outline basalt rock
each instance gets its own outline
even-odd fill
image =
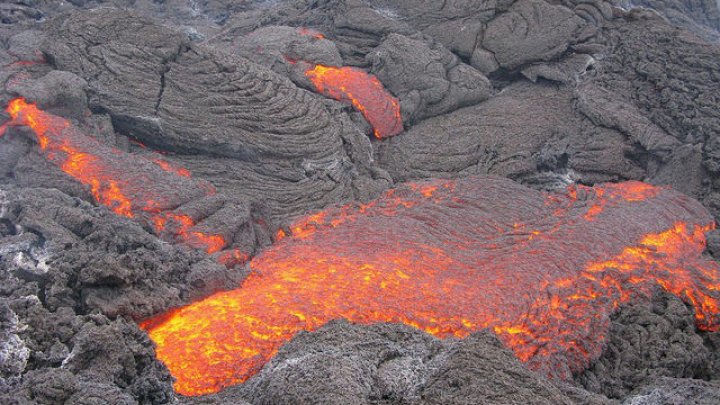
[[[681,379],[686,378],[713,378],[710,350],[704,343],[703,336],[697,333],[692,320],[693,312],[674,297],[659,293],[649,307],[635,305],[629,306],[622,311],[612,320],[610,338],[601,357],[585,372],[577,378],[589,391],[601,393],[611,398],[621,399],[627,397],[635,387],[644,387],[660,377]]]
[[[553,386],[535,374],[524,369],[514,356],[489,332],[480,332],[461,341],[441,341],[415,329],[402,325],[383,324],[366,327],[356,326],[343,321],[330,323],[316,332],[299,334],[279,352],[260,374],[238,389],[228,389],[228,393],[239,392],[253,404],[285,403],[290,404],[313,403],[333,404],[400,403],[453,404],[488,403],[518,404],[528,402],[543,404],[569,404],[573,402]]]
[[[372,64],[371,73],[375,74],[381,82],[386,84],[387,88],[400,99],[401,107],[405,120],[413,123],[429,117],[440,115],[468,105],[474,105],[489,98],[493,93],[492,84],[482,73],[462,62],[453,54],[438,43],[429,44],[419,38],[411,38],[396,34],[390,34],[367,58]]]
[[[504,13],[489,22],[482,43],[482,47],[492,52],[500,67],[508,69],[513,69],[529,62],[549,60],[563,53],[573,41],[577,41],[585,22],[571,10],[561,6],[553,6],[541,0],[521,0],[516,2]]]
[[[681,185],[682,181],[672,180],[671,184],[698,198],[703,198],[718,187],[712,180],[720,167],[718,163],[718,137],[714,135],[720,131],[720,123],[714,89],[720,85],[720,48],[706,42],[691,33],[674,28],[660,19],[656,14],[635,10],[611,23],[601,42],[607,45],[611,51],[585,78],[585,83],[578,87],[578,108],[599,125],[614,127],[626,134],[647,152],[647,178],[660,183],[668,180],[668,174],[663,172],[662,165],[675,165],[678,160],[688,161],[684,170],[674,169],[676,173],[687,172],[690,186]],[[702,149],[702,169],[696,165],[697,158],[690,156],[689,149]],[[658,64],[660,59],[665,60],[662,65]]]
[[[629,1],[625,0],[620,3],[629,7],[645,7],[650,8],[658,12],[666,18],[672,23],[678,26],[696,33],[709,41],[720,42],[720,5],[716,0],[637,0]]]
[[[145,336],[132,321],[121,319],[111,321],[103,315],[80,316],[67,306],[50,311],[42,300],[44,291],[35,282],[35,290],[9,272],[2,272],[2,307],[11,309],[23,327],[17,334],[18,338],[26,348],[22,350],[16,348],[13,354],[28,353],[22,376],[11,381],[4,379],[0,385],[0,400],[9,404],[36,403],[40,404],[71,403],[77,404],[98,403],[168,403],[172,398],[171,378],[164,366],[155,359],[152,347]]]
[[[4,206],[3,218],[12,228],[12,234],[1,239],[2,263],[7,272],[28,281],[38,283],[44,304],[53,311],[68,306],[81,313],[97,310],[112,317],[123,315],[141,318],[178,304],[190,298],[205,295],[212,291],[237,285],[243,274],[208,260],[206,256],[182,246],[174,247],[161,241],[134,222],[52,189],[12,189]],[[202,273],[202,283],[191,282]]]
[[[674,378],[659,378],[652,383],[638,390],[626,399],[622,404],[627,405],[680,404],[709,405],[716,404],[720,399],[720,385],[716,382],[707,382],[702,380],[690,379],[675,379]]]
[[[645,170],[632,159],[633,150],[619,131],[596,126],[573,108],[573,95],[570,88],[544,84],[516,83],[487,101],[476,106],[464,108],[442,116],[425,120],[398,137],[376,145],[379,164],[388,170],[396,181],[433,177],[452,177],[473,174],[491,174],[504,176],[552,188],[577,178],[587,182],[623,179],[642,179]]]

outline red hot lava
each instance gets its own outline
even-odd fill
[[[355,108],[361,112],[374,129],[374,134],[379,140],[396,135],[403,131],[403,127],[398,100],[390,94],[376,77],[356,68],[350,67],[334,67],[317,65],[313,68],[307,70],[305,74],[319,92],[326,96],[337,100],[350,102]]]
[[[89,187],[92,195],[97,202],[108,207],[117,214],[150,223],[158,234],[167,233],[166,228],[171,228],[170,235],[194,247],[213,253],[222,249],[227,243],[222,235],[206,233],[195,229],[196,219],[184,213],[172,211],[183,203],[214,193],[214,189],[209,183],[191,179],[189,170],[176,167],[161,159],[149,160],[111,148],[84,134],[64,119],[42,111],[36,105],[19,98],[9,102],[7,110],[11,117],[10,125],[27,125],[34,131],[39,145],[47,159],[68,175]]]
[[[720,272],[716,263],[702,257],[705,244],[704,232],[714,227],[713,219],[699,203],[673,191],[635,182],[592,187],[570,187],[565,194],[544,194],[503,179],[478,177],[452,181],[437,181],[403,186],[368,204],[332,208],[306,218],[290,227],[291,235],[279,234],[277,244],[251,261],[253,271],[238,290],[220,293],[142,324],[157,345],[157,354],[176,378],[175,390],[186,395],[209,394],[243,381],[258,371],[297,331],[316,329],[332,319],[345,318],[355,323],[398,322],[411,325],[439,337],[462,337],[484,328],[492,328],[502,341],[533,369],[564,379],[588,366],[600,354],[609,326],[609,317],[624,301],[648,299],[657,287],[664,288],[695,307],[697,326],[706,330],[720,330]]]
[[[325,39],[324,35],[318,31],[310,28],[304,27],[298,27],[297,30],[298,34],[305,36],[309,36],[317,40]]]

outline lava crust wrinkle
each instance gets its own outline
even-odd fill
[[[547,194],[530,189],[508,180],[490,177],[471,177],[453,181],[432,181],[402,186],[367,204],[331,208],[300,220],[290,227],[291,234],[251,261],[252,272],[239,289],[218,294],[142,323],[157,346],[157,354],[175,376],[177,392],[187,395],[210,394],[246,380],[260,369],[296,332],[316,329],[333,319],[345,318],[354,323],[396,322],[411,325],[439,337],[463,337],[488,327],[531,368],[555,377],[567,378],[587,367],[601,352],[609,324],[609,317],[624,301],[648,299],[659,285],[695,307],[698,328],[716,331],[720,326],[720,275],[717,264],[703,257],[705,232],[713,228],[713,219],[699,203],[677,192],[637,182],[568,188],[565,193]]]

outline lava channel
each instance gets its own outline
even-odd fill
[[[397,135],[403,131],[403,125],[401,117],[399,104],[396,98],[391,95],[377,78],[359,69],[351,67],[334,67],[317,65],[313,68],[305,71],[305,75],[313,84],[318,92],[336,100],[350,102],[355,108],[361,112],[373,128],[375,137],[381,139]]]
[[[91,194],[97,202],[108,207],[117,214],[138,220],[153,227],[157,234],[167,234],[174,239],[210,253],[218,252],[227,245],[224,235],[198,229],[195,217],[176,209],[183,204],[215,193],[214,187],[208,182],[191,178],[190,172],[183,168],[176,167],[161,159],[150,160],[109,147],[84,134],[65,119],[45,112],[22,98],[11,100],[6,110],[11,115],[11,121],[3,125],[17,126],[23,125],[31,128],[45,157],[72,178],[89,187]]]
[[[237,290],[220,293],[141,323],[157,346],[157,354],[176,378],[175,389],[183,395],[210,394],[246,380],[255,373],[297,332],[315,330],[332,319],[343,318],[356,323],[396,322],[411,325],[439,337],[462,337],[488,327],[531,368],[556,378],[567,378],[585,368],[600,355],[608,330],[610,316],[624,301],[647,300],[661,287],[695,307],[698,328],[715,331],[719,329],[720,272],[717,263],[703,257],[706,232],[714,227],[713,219],[699,203],[679,193],[637,182],[587,187],[569,187],[565,193],[545,194],[507,180],[489,177],[474,177],[453,181],[436,181],[403,185],[371,203],[328,209],[298,221],[280,241],[251,261],[252,272]]]

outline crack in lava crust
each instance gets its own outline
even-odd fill
[[[210,253],[220,252],[228,243],[223,235],[204,232],[195,228],[196,219],[181,212],[174,212],[182,203],[214,194],[214,186],[204,181],[191,179],[191,173],[183,168],[176,167],[161,159],[150,160],[111,148],[84,134],[64,119],[41,110],[34,104],[28,103],[22,97],[10,101],[6,110],[11,115],[11,121],[7,125],[24,125],[31,128],[45,157],[72,178],[89,187],[92,195],[97,202],[106,206],[119,215],[134,219],[151,226],[157,235],[168,234],[174,239]]]
[[[707,330],[718,330],[720,274],[716,263],[704,258],[705,232],[715,226],[711,217],[699,203],[676,192],[636,182],[589,187],[571,187],[565,193],[547,194],[529,189],[505,179],[476,177],[453,181],[437,181],[405,185],[368,204],[332,208],[307,217],[290,227],[291,234],[251,261],[253,271],[238,290],[219,293],[141,324],[157,345],[157,354],[176,378],[175,389],[185,395],[209,394],[243,381],[258,371],[285,343],[301,330],[315,330],[332,319],[345,318],[355,323],[398,322],[411,325],[439,337],[462,337],[484,328],[492,328],[509,348],[532,368],[555,377],[568,378],[600,355],[609,325],[609,317],[623,301],[647,299],[659,285],[695,306],[697,326]]]

